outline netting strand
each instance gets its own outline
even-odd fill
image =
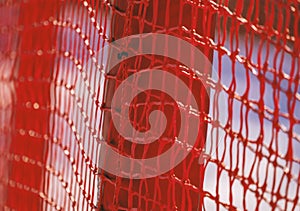
[[[88,0],[84,1],[68,0],[15,0],[0,0],[0,209],[9,210],[225,210],[300,210],[300,90],[299,85],[300,55],[300,4],[298,0],[119,0]],[[134,97],[130,105],[118,105],[116,116],[121,117],[128,106],[131,126],[142,133],[150,129],[149,118],[151,111],[161,110],[167,118],[166,129],[158,140],[149,144],[138,144],[119,134],[112,120],[112,99],[118,88],[128,77],[148,69],[159,69],[172,74],[184,83],[195,97],[199,108],[198,113],[188,106],[192,97],[186,94],[186,99],[176,103],[171,95],[155,90],[146,91]],[[177,136],[181,128],[189,138],[189,125],[181,127],[180,109],[191,109],[187,118],[199,118],[200,127],[196,142],[188,156],[178,165],[169,171],[152,178],[132,179],[116,176],[101,168],[100,163],[104,143],[120,154],[131,158],[144,159],[157,156],[165,152],[175,143],[184,144]],[[143,33],[157,33],[174,36],[191,44],[203,53],[212,64],[211,68],[203,67],[206,85],[195,75],[192,69],[175,59],[151,54],[140,55],[124,60],[107,72],[111,57],[109,53],[98,54],[104,47],[122,38]],[[193,58],[193,52],[182,52],[177,45],[169,49],[168,40],[162,45],[154,41],[152,48],[165,48],[166,54],[171,50],[179,56],[190,56],[191,63],[196,63],[198,58]],[[177,80],[170,82],[161,78],[162,87],[171,83],[175,94],[182,95]],[[121,59],[138,50],[130,46],[119,55]],[[204,149],[209,156],[202,162],[198,162]],[[151,86],[154,77],[150,73],[149,80],[142,83]],[[155,119],[156,124],[162,127],[162,119]],[[116,162],[107,158],[106,165]],[[141,87],[132,85],[132,92]],[[218,140],[215,144],[210,143],[211,138]],[[181,153],[175,152],[172,160]],[[210,89],[208,94],[205,85]]]

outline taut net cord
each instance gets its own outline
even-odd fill
[[[84,1],[68,0],[0,0],[0,210],[300,210],[300,204],[300,76],[300,2],[296,0],[91,0]],[[121,155],[133,159],[144,159],[156,157],[168,151],[175,143],[190,152],[180,163],[169,170],[150,178],[142,178],[137,175],[123,177],[108,171],[105,166],[113,165],[119,168],[123,164],[117,159],[103,158],[105,145]],[[154,40],[150,46],[152,50],[165,49],[166,55],[154,55],[150,53],[129,57],[131,52],[135,53],[144,45],[120,47],[119,64],[109,69],[113,54],[102,49],[120,39],[143,33],[156,33],[172,36],[193,46],[191,51],[181,51],[180,45],[171,47],[169,38],[163,43]],[[178,102],[171,96],[158,90],[147,90],[134,97],[130,103],[112,106],[113,96],[124,80],[146,70],[150,70],[149,79],[128,85],[133,93],[142,87],[157,83],[163,87],[171,84],[174,95],[187,97]],[[149,121],[155,122],[155,128],[166,128],[155,142],[143,144],[121,135],[114,124],[112,115],[120,119],[128,108],[130,124],[137,131],[144,132],[150,129]],[[200,121],[195,145],[189,146],[179,135],[179,130],[183,131],[184,137],[189,138],[192,125],[180,123],[193,119]],[[190,64],[195,64],[201,59],[193,57],[195,49],[201,51],[211,65],[204,64],[200,69],[192,69],[179,60],[183,57],[190,58]],[[166,81],[168,72],[188,87],[190,94],[182,93],[177,80]],[[152,120],[150,113],[157,110],[162,111],[166,118],[166,124],[159,118]],[[158,80],[153,79],[154,71],[160,69],[166,74]],[[179,150],[173,153],[169,161],[173,162],[183,152]],[[159,171],[163,164],[158,161],[156,169],[145,169],[152,172]],[[198,111],[191,107],[192,95],[196,100]],[[179,114],[184,109],[188,115],[183,118]],[[179,59],[168,58],[171,52]],[[122,124],[124,131],[129,126]],[[196,72],[201,72],[201,80]],[[127,168],[135,168],[133,164]]]

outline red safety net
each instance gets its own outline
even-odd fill
[[[298,0],[120,0],[88,0],[84,1],[68,0],[0,0],[0,210],[93,210],[256,210],[260,209],[289,210],[300,210],[300,89],[299,85],[300,59],[300,4]],[[185,159],[169,171],[152,178],[133,179],[116,176],[100,168],[101,144],[105,143],[124,156],[141,159],[157,156],[167,150],[177,141],[178,130],[188,131],[188,126],[180,127],[179,107],[187,107],[189,96],[186,101],[176,102],[167,94],[154,90],[144,92],[135,97],[129,107],[131,124],[138,132],[149,129],[148,117],[153,110],[162,110],[167,118],[166,130],[158,140],[150,144],[139,144],[131,142],[120,135],[113,124],[111,104],[113,95],[123,80],[144,69],[160,69],[175,76],[187,85],[196,99],[199,111],[190,113],[189,118],[199,118],[200,124],[196,142]],[[110,56],[98,54],[101,49],[114,41],[131,35],[150,32],[171,35],[186,41],[200,50],[212,64],[212,68],[205,69],[206,84],[193,74],[192,70],[181,63],[167,57],[147,54],[133,57],[121,62],[106,74],[105,70]],[[209,156],[200,163],[203,151]],[[212,136],[218,142],[213,146],[210,142]],[[106,165],[115,164],[108,157]],[[173,82],[175,93],[181,92]],[[123,111],[125,105],[120,105],[119,112]]]

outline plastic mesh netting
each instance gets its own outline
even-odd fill
[[[300,61],[300,2],[296,0],[107,0],[77,1],[73,0],[0,0],[0,210],[211,210],[300,210],[300,89],[299,85]],[[166,129],[157,141],[149,144],[138,144],[119,134],[112,120],[112,99],[116,90],[124,80],[145,69],[160,69],[175,76],[187,86],[196,100],[199,110],[195,112],[189,107],[190,95],[186,95],[186,101],[175,102],[172,96],[157,90],[148,90],[137,95],[129,105],[118,105],[117,112],[119,116],[128,106],[130,123],[136,130],[144,132],[149,129],[149,116],[152,111],[161,110],[167,118]],[[187,132],[193,125],[180,126],[181,118],[179,114],[180,108],[191,109],[187,118],[197,118],[200,122],[196,142],[187,157],[174,168],[153,178],[133,179],[116,176],[99,167],[104,143],[119,153],[127,157],[142,159],[158,156],[169,149],[175,142],[182,143],[178,136],[179,129]],[[201,70],[206,79],[205,85],[186,65],[167,56],[148,54],[128,58],[106,72],[111,55],[107,53],[99,54],[101,49],[119,39],[132,35],[151,32],[171,35],[186,41],[200,50],[212,62],[212,67]],[[162,86],[172,84],[174,93],[182,94],[175,81],[167,81],[161,78]],[[176,46],[171,51],[176,51],[179,57],[187,54],[194,63],[193,52],[182,52]],[[106,165],[118,165],[118,161],[106,157]],[[128,56],[129,49],[120,49],[120,58]],[[160,126],[161,120],[156,118],[155,123]],[[180,152],[174,152],[173,157],[179,156]],[[151,84],[151,77],[144,84]],[[170,51],[166,40],[166,52]],[[218,142],[210,143],[211,137]],[[153,48],[160,44],[153,42]],[[138,84],[131,89],[139,89]]]

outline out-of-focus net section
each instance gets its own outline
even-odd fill
[[[93,209],[112,210],[221,210],[230,209],[249,210],[262,209],[299,210],[300,156],[300,100],[299,75],[300,69],[299,54],[300,44],[299,33],[300,3],[296,0],[230,0],[180,0],[76,1],[67,0],[63,1],[33,0],[21,1],[0,0],[0,208],[16,210],[38,210],[42,209],[59,210],[89,210]],[[171,98],[161,93],[147,92],[137,97],[131,107],[132,126],[143,131],[149,126],[145,120],[152,110],[161,109],[168,118],[168,129],[160,140],[154,146],[138,146],[122,138],[114,128],[110,116],[110,101],[115,89],[127,76],[146,68],[161,69],[173,73],[188,85],[198,100],[203,127],[191,154],[178,166],[167,173],[151,179],[133,180],[120,178],[99,169],[100,143],[104,141],[124,155],[139,158],[155,156],[167,149],[175,140],[178,128],[177,108]],[[194,77],[189,69],[174,60],[151,55],[140,56],[121,63],[108,74],[103,73],[110,55],[96,55],[99,50],[116,39],[144,32],[158,32],[172,35],[186,40],[201,50],[213,63],[214,70],[209,81],[210,93],[209,99],[200,80]],[[213,137],[218,142],[216,147],[206,142],[206,151],[211,157],[203,165],[199,164],[199,157],[205,141],[211,140],[204,137]],[[180,102],[181,106],[185,107],[186,102]]]

